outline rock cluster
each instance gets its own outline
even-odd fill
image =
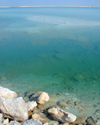
[[[48,94],[49,93],[44,92],[30,93],[27,94],[28,99],[26,100],[29,102],[25,102],[25,100],[21,97],[17,97],[17,93],[14,92],[6,88],[0,87],[0,125],[81,125],[85,125],[88,123],[93,123],[94,125],[96,124],[94,120],[92,118],[88,118],[84,116],[82,117],[78,117],[71,113],[67,112],[66,112],[57,106],[54,106],[50,107],[50,104],[55,101],[53,100],[52,102],[52,98],[50,102],[50,98]],[[66,107],[68,105],[65,103],[61,102],[57,103],[62,107]],[[55,99],[56,101],[56,98]]]

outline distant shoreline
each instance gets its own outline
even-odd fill
[[[74,6],[66,5],[49,5],[41,6],[43,5],[39,6],[0,6],[0,8],[6,8],[19,7],[100,7],[100,6],[78,6],[74,5],[76,6],[72,5]]]

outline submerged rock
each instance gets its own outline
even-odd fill
[[[87,123],[90,125],[96,125],[96,123],[92,117],[91,116],[87,119]]]
[[[81,81],[85,79],[83,75],[79,74],[78,74],[72,78],[77,81]]]
[[[6,76],[1,76],[0,79],[5,81],[6,80]]]
[[[52,107],[54,108],[50,108],[48,111],[49,115],[50,113],[51,115],[54,119],[59,121],[63,123],[66,122],[73,123],[76,119],[77,117],[74,115],[68,112],[66,112],[63,110],[57,107]]]
[[[67,105],[64,101],[60,101],[59,103],[58,101],[58,105],[63,108],[67,107]]]
[[[29,96],[30,101],[34,101],[32,100],[37,101],[38,98],[42,92],[40,91],[38,92],[37,92]]]
[[[6,88],[0,87],[0,96],[8,98],[13,98],[17,97],[17,93]]]
[[[50,94],[50,98],[49,102],[53,104],[53,105],[56,104],[59,99],[59,98],[56,94],[52,94],[51,96]]]
[[[81,117],[77,117],[77,118],[73,124],[75,125],[78,124],[84,124],[85,125],[86,123],[87,117],[85,116],[79,116]]]
[[[95,112],[95,114],[99,116],[100,114],[100,109],[97,109]]]
[[[24,121],[28,119],[28,112],[25,101],[21,98],[23,97],[15,98],[10,98],[0,97],[0,111],[5,115],[3,116],[9,118],[19,121]]]

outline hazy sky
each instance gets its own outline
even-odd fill
[[[95,6],[100,6],[100,0],[0,0],[0,6],[13,6],[28,5],[80,5]]]

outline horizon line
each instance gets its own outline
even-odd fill
[[[32,6],[28,5],[24,5],[26,6],[20,5],[22,6],[0,6],[0,8],[6,7],[4,8],[9,7],[100,7],[100,6],[90,6],[78,5],[30,5]]]

